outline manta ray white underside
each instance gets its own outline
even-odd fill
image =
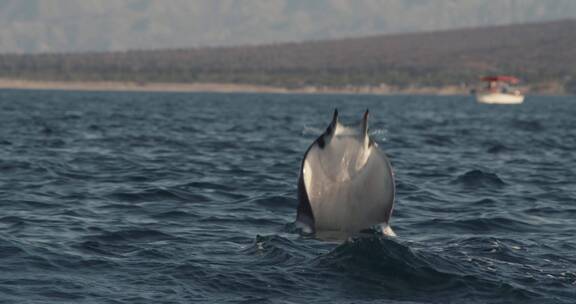
[[[332,231],[355,232],[375,226],[380,224],[385,234],[394,235],[389,225],[394,203],[395,189],[393,175],[389,160],[384,153],[368,135],[368,110],[365,114],[359,128],[346,127],[338,122],[338,112],[335,111],[333,119],[329,127],[309,148],[305,154],[301,165],[298,189],[299,193],[299,202],[297,222],[305,227],[310,231]]]

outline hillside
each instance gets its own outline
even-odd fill
[[[454,30],[433,32],[376,36],[335,40],[255,46],[138,51],[99,53],[22,55],[9,54],[0,55],[0,78],[39,80],[110,81],[131,81],[140,83],[159,82],[209,82],[270,85],[286,87],[319,86],[376,85],[383,83],[400,87],[413,86],[442,86],[476,82],[479,75],[501,73],[517,75],[529,85],[536,87],[552,82],[562,85],[570,92],[576,92],[574,76],[576,72],[576,19],[550,22]]]

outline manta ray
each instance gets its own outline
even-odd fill
[[[354,233],[377,226],[381,229],[385,235],[395,235],[389,224],[394,205],[395,193],[394,177],[390,163],[384,152],[380,150],[377,144],[368,134],[368,120],[369,110],[365,112],[359,127],[351,127],[341,124],[338,119],[338,112],[336,108],[331,122],[324,133],[319,136],[306,151],[301,164],[298,185],[298,197],[299,201],[296,224],[306,233],[313,233],[319,231],[335,231],[349,233]]]

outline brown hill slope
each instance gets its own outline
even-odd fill
[[[550,22],[406,34],[376,36],[335,40],[255,46],[137,51],[101,53],[20,55],[0,55],[0,77],[51,80],[115,80],[145,82],[221,82],[263,84],[287,86],[318,85],[361,85],[386,83],[399,86],[418,85],[442,85],[476,81],[479,75],[497,73],[516,74],[530,84],[552,81],[573,87],[576,70],[576,19]]]

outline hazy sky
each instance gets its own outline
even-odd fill
[[[68,52],[102,50],[116,50],[247,44],[310,40],[398,32],[432,30],[483,25],[515,23],[576,17],[576,0],[0,0],[0,52]]]

